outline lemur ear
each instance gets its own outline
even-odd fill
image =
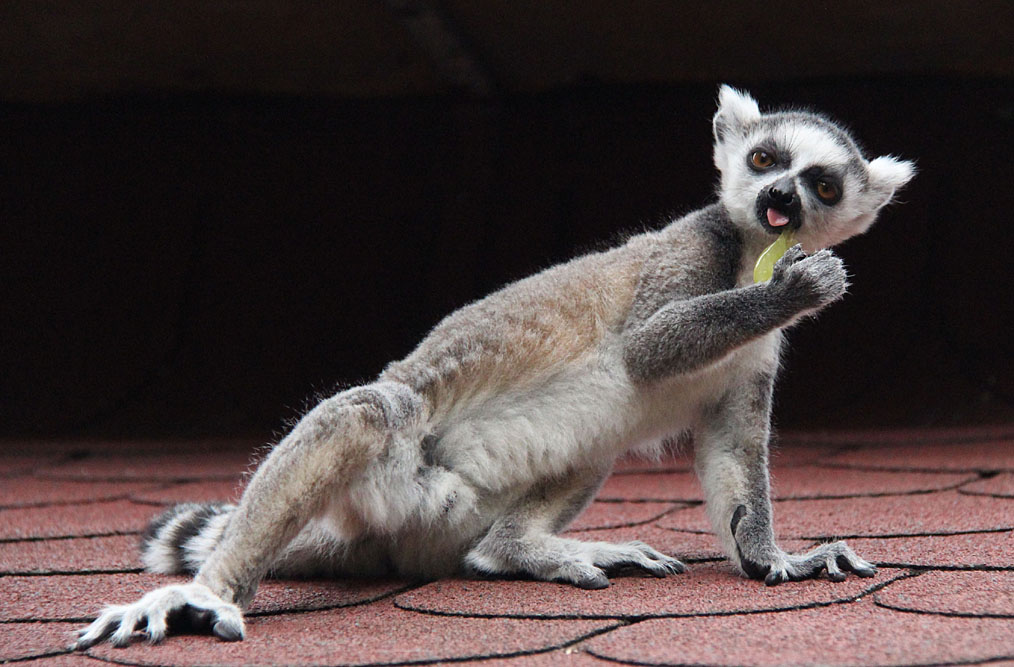
[[[880,206],[888,204],[892,199],[896,191],[908,183],[916,171],[914,162],[901,160],[890,156],[881,156],[869,162],[868,169],[870,188],[874,191],[881,194],[883,201]]]
[[[748,94],[723,84],[719,89],[718,109],[713,119],[713,128],[715,139],[721,143],[729,134],[754,122],[760,118],[760,111],[756,101]]]

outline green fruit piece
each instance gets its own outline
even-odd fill
[[[793,247],[796,243],[793,230],[786,228],[772,244],[765,249],[756,262],[753,274],[755,283],[765,282],[771,279],[775,263],[782,257],[789,248]]]

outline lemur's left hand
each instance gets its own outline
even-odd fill
[[[770,285],[783,293],[788,300],[801,311],[818,310],[843,297],[848,286],[847,274],[842,261],[829,250],[821,250],[811,255],[806,254],[798,243],[788,250],[775,265]]]

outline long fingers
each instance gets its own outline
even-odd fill
[[[72,648],[79,650],[86,649],[108,638],[117,647],[127,646],[136,630],[143,630],[152,644],[162,641],[170,630],[203,633],[211,632],[220,639],[227,641],[241,640],[244,636],[244,623],[241,610],[235,605],[224,601],[201,584],[191,583],[184,585],[169,586],[149,593],[136,603],[129,605],[107,607],[92,624],[80,631],[80,636]]]

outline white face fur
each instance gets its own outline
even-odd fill
[[[728,86],[722,86],[719,92],[719,107],[713,121],[715,140],[714,159],[721,176],[720,197],[735,222],[749,232],[761,231],[773,238],[785,225],[794,229],[796,238],[808,252],[832,246],[867,230],[874,221],[879,210],[891,201],[896,191],[908,182],[915,172],[913,163],[886,156],[867,161],[846,131],[821,116],[806,112],[786,112],[762,114],[753,98]]]

